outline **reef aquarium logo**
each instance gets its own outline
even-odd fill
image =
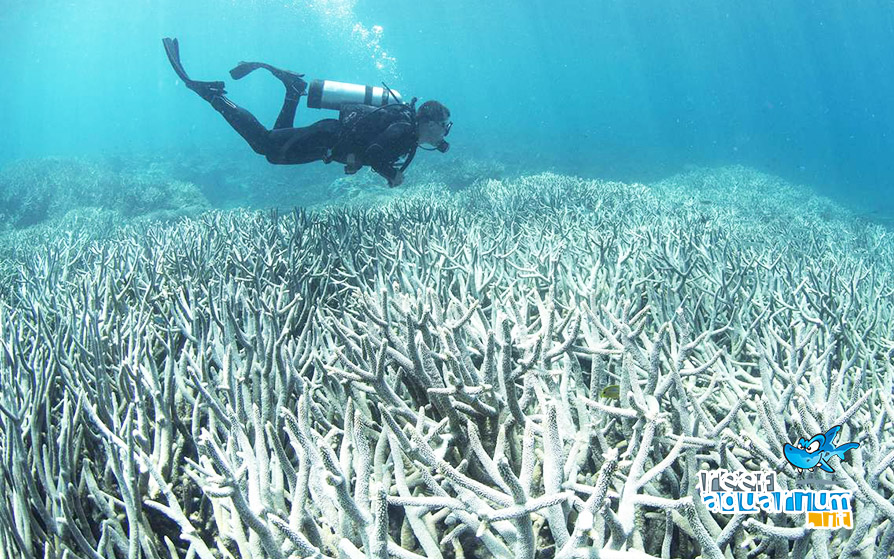
[[[699,490],[708,511],[724,514],[755,514],[762,511],[768,513],[806,514],[805,527],[820,529],[853,528],[853,522],[851,504],[852,492],[847,490],[825,491],[805,489],[787,490],[779,489],[775,471],[729,471],[721,469],[699,471]],[[849,442],[835,447],[834,440],[842,426],[834,426],[825,433],[818,433],[809,439],[800,439],[796,445],[785,444],[783,450],[786,460],[799,471],[821,469],[827,472],[835,472],[827,460],[833,457],[843,458],[847,451],[859,447],[858,443]],[[829,482],[817,479],[812,481]]]

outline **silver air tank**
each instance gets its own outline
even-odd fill
[[[309,87],[307,97],[307,107],[340,110],[344,104],[365,104],[377,107],[393,103],[400,102],[401,98],[397,91],[391,90],[392,95],[383,87],[352,84],[326,80],[313,80]]]

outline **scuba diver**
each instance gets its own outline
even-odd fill
[[[303,76],[259,62],[241,62],[229,72],[232,78],[238,80],[259,68],[265,69],[282,82],[286,90],[284,102],[273,129],[269,131],[248,111],[238,106],[225,96],[224,81],[198,81],[190,79],[181,65],[177,38],[164,38],[163,42],[167,56],[174,70],[185,85],[211,104],[244,139],[255,152],[264,156],[272,164],[299,164],[313,161],[336,162],[345,164],[345,174],[354,174],[366,164],[387,180],[390,187],[399,186],[403,181],[403,173],[412,161],[418,148],[446,152],[450,147],[444,138],[452,127],[449,109],[437,101],[430,100],[415,108],[415,98],[409,103],[402,102],[398,93],[384,85],[380,88],[315,79],[308,88]],[[308,96],[307,107],[339,109],[339,119],[323,119],[305,127],[294,127],[296,109],[302,96]],[[425,148],[420,144],[429,144],[432,148]]]

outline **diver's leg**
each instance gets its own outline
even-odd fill
[[[292,128],[294,125],[295,116],[300,97],[294,98],[290,98],[289,94],[287,93],[284,99],[282,107],[274,125],[274,129],[281,129]]]
[[[301,97],[306,92],[307,84],[302,78],[304,75],[277,68],[265,63],[255,62],[241,62],[230,71],[231,77],[238,80],[259,68],[268,70],[283,83],[286,91],[282,107],[273,129],[293,128],[296,110]]]
[[[244,139],[255,152],[261,155],[268,155],[268,150],[270,146],[269,138],[270,132],[248,111],[240,107],[224,96],[220,95],[213,98],[210,102],[212,107],[220,113],[237,133]]]
[[[338,141],[341,125],[337,119],[323,119],[309,126],[300,128],[285,128],[275,129],[269,132],[269,140],[267,156],[268,161],[275,164],[295,164],[328,159],[331,150]]]

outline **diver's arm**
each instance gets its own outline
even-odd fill
[[[393,123],[374,139],[364,152],[364,160],[372,167],[374,171],[388,180],[389,186],[398,186],[402,181],[402,175],[394,165],[394,161],[389,156],[389,152],[393,151],[386,148],[396,144],[400,145],[403,136],[412,133],[412,126],[406,122]]]
[[[412,125],[407,122],[398,122],[390,125],[382,132],[375,137],[373,141],[369,144],[364,153],[364,160],[372,164],[379,161],[388,159],[394,153],[394,146],[401,146],[406,136],[412,133]],[[395,160],[400,154],[392,156]]]

